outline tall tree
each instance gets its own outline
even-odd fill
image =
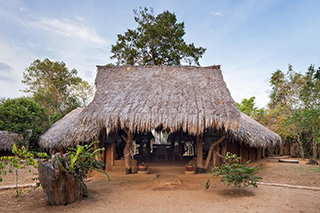
[[[300,119],[299,121],[303,127],[306,135],[308,135],[307,139],[310,145],[312,143],[312,155],[315,160],[319,151],[320,139],[320,67],[316,71],[314,65],[310,65],[306,74],[304,77],[304,83],[303,87],[299,90],[300,99],[302,103],[301,106],[296,114]]]
[[[299,96],[299,92],[304,82],[303,77],[300,73],[293,71],[292,65],[288,65],[288,71],[285,73],[280,70],[278,70],[272,74],[270,82],[272,89],[270,96],[270,101],[268,105],[269,108],[267,116],[267,124],[270,129],[276,132],[281,135],[284,140],[289,140],[292,138],[293,140],[298,142],[301,157],[304,158],[304,148],[302,139],[303,129],[299,122],[297,121],[297,117],[292,116],[294,112],[298,109],[300,105]]]
[[[271,129],[281,135],[283,139],[288,141],[292,140],[298,143],[301,158],[304,158],[305,154],[316,158],[319,151],[320,139],[320,68],[316,71],[313,65],[310,66],[305,74],[298,73],[294,71],[290,64],[286,73],[279,70],[273,73],[270,82],[272,87],[272,91],[270,97],[269,107],[264,116],[264,123]]]
[[[187,45],[183,38],[185,33],[184,28],[184,22],[178,23],[175,14],[165,10],[164,12],[155,16],[152,9],[145,8],[138,10],[140,11],[134,10],[134,19],[138,24],[137,29],[132,30],[130,29],[122,35],[118,33],[118,39],[115,45],[112,45],[111,52],[114,54],[110,57],[117,60],[117,64],[123,64],[134,65],[138,64],[149,65],[159,65],[163,64],[168,65],[180,65],[182,60],[183,60],[190,65],[194,63],[199,66],[199,60],[207,49],[201,47],[197,47],[192,43]]]
[[[49,109],[52,114],[61,113],[63,115],[76,107],[81,105],[79,98],[77,94],[73,94],[72,89],[78,85],[84,82],[81,78],[77,76],[77,70],[75,69],[69,70],[64,62],[54,62],[47,59],[41,61],[37,59],[29,66],[23,74],[23,78],[22,83],[26,84],[29,87],[23,91],[32,94],[33,99],[38,102],[43,106]]]

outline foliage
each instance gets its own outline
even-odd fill
[[[270,81],[272,87],[272,91],[270,95],[270,101],[262,122],[265,125],[282,136],[285,141],[293,141],[299,143],[300,157],[305,158],[305,151],[307,155],[311,155],[310,151],[313,151],[312,155],[315,159],[319,151],[320,131],[320,78],[319,80],[320,67],[316,71],[314,65],[310,65],[307,72],[304,74],[298,73],[294,71],[292,65],[289,65],[287,73],[278,70],[272,74]]]
[[[87,106],[88,103],[93,96],[94,94],[94,86],[90,84],[86,81],[81,80],[78,84],[74,85],[73,84],[71,88],[73,96],[77,97],[80,102],[81,106]]]
[[[134,65],[138,64],[151,65],[158,65],[162,64],[169,65],[180,65],[182,59],[189,64],[195,63],[195,64],[199,65],[199,60],[207,49],[200,47],[195,47],[194,43],[186,44],[183,38],[185,33],[184,28],[184,22],[178,24],[176,14],[166,11],[155,16],[152,9],[145,8],[138,10],[140,11],[134,10],[134,19],[138,24],[137,29],[133,30],[129,29],[124,35],[118,34],[118,39],[115,45],[112,45],[111,52],[114,54],[110,57],[117,60],[117,64],[125,64]]]
[[[148,165],[144,162],[142,162],[137,166],[142,166],[143,167]]]
[[[244,98],[241,102],[242,103],[236,103],[237,106],[239,110],[249,116],[254,118],[259,117],[264,114],[264,109],[257,109],[259,108],[255,106],[255,98],[254,96],[248,99]]]
[[[241,158],[236,156],[234,153],[233,155],[230,153],[228,151],[225,157],[226,162],[219,167],[214,167],[212,170],[213,176],[222,176],[221,180],[227,187],[232,186],[235,188],[238,188],[247,187],[251,185],[255,188],[257,188],[257,182],[263,178],[256,176],[258,172],[261,168],[262,167],[250,167],[247,165],[251,162],[249,161],[247,162],[243,165],[241,162]],[[210,186],[210,180],[208,180],[206,184],[206,188],[207,190]]]
[[[29,87],[23,91],[31,94],[34,100],[38,102],[43,106],[49,109],[51,116],[59,112],[64,115],[69,112],[73,109],[81,105],[80,102],[86,97],[82,94],[87,92],[89,97],[91,91],[87,91],[88,87],[80,86],[86,84],[81,78],[77,76],[77,70],[75,69],[69,70],[64,62],[54,62],[47,59],[41,61],[37,59],[29,66],[23,74],[23,78],[22,83],[26,84]],[[78,99],[80,95],[81,100]]]
[[[22,194],[22,190],[18,190],[19,169],[25,169],[29,166],[31,166],[35,168],[37,168],[37,163],[34,159],[35,155],[38,157],[44,158],[47,157],[47,153],[38,153],[34,154],[30,152],[27,152],[26,148],[24,147],[23,146],[20,150],[14,143],[13,147],[12,152],[15,156],[2,156],[0,159],[0,182],[4,181],[3,180],[2,176],[6,175],[7,173],[11,173],[15,172],[16,177],[15,182],[16,180],[16,185],[15,189],[17,194],[17,197]],[[36,185],[37,188],[40,184],[38,181]],[[31,169],[29,169],[30,174],[31,173]],[[36,179],[38,178],[33,178]]]
[[[63,169],[65,171],[74,174],[75,177],[82,178],[86,178],[89,171],[95,170],[104,174],[108,176],[108,180],[109,179],[109,175],[104,171],[100,169],[105,165],[100,160],[96,160],[101,157],[103,156],[99,153],[104,150],[104,148],[100,148],[96,149],[92,146],[96,143],[99,143],[99,141],[95,141],[88,145],[84,145],[84,146],[79,145],[78,144],[76,148],[71,148],[68,150],[68,154],[66,162],[68,164],[64,166],[64,162],[62,158],[58,159],[57,158],[59,167]]]
[[[29,140],[34,143],[36,143],[39,136],[45,132],[49,127],[49,122],[47,118],[47,110],[43,107],[42,107],[36,102],[28,98],[17,98],[15,99],[7,99],[0,107],[0,130],[4,130],[21,134],[26,138],[27,130],[32,130],[32,136]]]

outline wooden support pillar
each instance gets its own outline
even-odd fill
[[[245,164],[248,160],[249,150],[249,146],[246,144],[242,144],[241,147],[241,158],[242,164]]]
[[[257,161],[261,160],[261,155],[262,151],[261,153],[262,148],[261,147],[257,149]]]
[[[202,173],[203,167],[203,137],[202,135],[198,135],[196,140],[197,150],[197,154],[196,169],[196,173]]]
[[[56,154],[57,153],[57,149],[55,148],[54,147],[51,151],[51,156]]]
[[[106,167],[106,171],[111,171],[114,165],[115,155],[115,143],[108,143],[107,142],[105,151],[106,153],[106,164],[105,162]]]
[[[220,148],[221,147],[217,146],[214,148],[213,155],[213,166],[218,166],[216,167],[220,166],[220,158],[219,156],[220,152]]]
[[[224,157],[220,160],[223,161],[220,163],[225,163],[225,158],[227,151],[227,141],[225,141],[221,144],[222,146],[221,151],[221,155]]]
[[[210,145],[206,161],[203,169],[206,170],[208,167],[209,163],[211,159],[212,154],[215,147],[221,143],[223,140],[224,142],[224,140],[226,136],[224,134],[219,140],[214,142]]]
[[[62,148],[61,147],[60,152],[61,158],[65,152],[65,150],[66,149]]]
[[[250,162],[255,162],[256,160],[256,148],[254,147],[250,147],[249,150],[249,159],[252,161]]]
[[[126,139],[123,135],[122,138],[126,141],[126,145],[124,149],[125,163],[126,170],[126,174],[128,174],[132,173],[132,169],[131,168],[132,164],[131,159],[132,161],[132,147],[133,137],[133,133],[127,129],[125,129],[126,134],[127,132],[127,137]]]
[[[96,143],[92,146],[94,146],[94,150],[98,149],[99,147],[98,143]],[[100,156],[95,156],[95,158],[98,162],[100,160],[99,157]]]

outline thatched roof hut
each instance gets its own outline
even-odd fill
[[[226,132],[229,129],[234,130],[238,130],[240,126],[240,113],[233,99],[232,98],[221,73],[220,66],[201,67],[189,66],[98,66],[98,71],[95,83],[97,91],[93,100],[80,114],[80,121],[86,125],[94,123],[99,129],[106,128],[107,133],[118,128],[122,128],[126,127],[133,131],[148,131],[161,125],[173,131],[181,128],[186,132],[197,135],[203,133],[205,129],[212,128],[216,128]]]
[[[14,145],[17,141],[17,140],[21,139],[21,135],[19,138],[19,134],[15,133],[11,133],[7,131],[0,131],[0,151],[11,151],[13,147],[13,143]]]
[[[83,126],[79,121],[79,114],[82,112],[83,108],[77,108],[72,111],[66,115],[61,119],[52,125],[49,130],[39,137],[39,142],[40,146],[44,148],[48,148],[50,149],[54,148],[60,150],[61,148],[65,148],[72,147],[77,145],[81,142],[86,142],[95,137],[96,127],[92,125],[90,126]],[[84,132],[89,134],[81,134]]]
[[[272,131],[268,129],[256,121],[245,114],[241,112],[241,126],[239,131],[234,131],[232,135],[232,138],[239,141],[247,144],[252,147],[260,147],[264,148],[277,145],[281,145],[282,144],[282,140],[280,136]]]

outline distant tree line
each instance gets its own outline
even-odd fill
[[[239,110],[252,117],[273,131],[279,134],[285,143],[296,143],[299,148],[299,154],[301,158],[310,157],[316,159],[320,149],[320,66],[317,70],[314,65],[310,65],[304,74],[294,71],[292,65],[289,65],[287,71],[276,70],[272,75],[270,79],[271,91],[270,96],[270,100],[266,108],[258,109],[254,104],[255,97],[251,97],[250,99],[243,99],[241,103],[237,103]]]

